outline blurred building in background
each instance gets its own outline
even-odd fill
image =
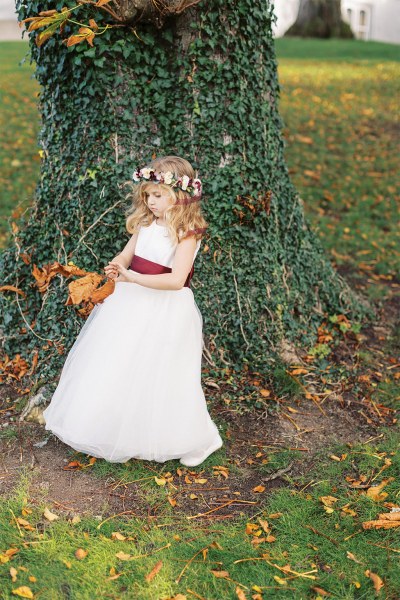
[[[342,0],[342,9],[343,19],[349,23],[357,39],[369,40],[400,44],[400,0]],[[18,27],[14,0],[0,0],[0,40],[28,40],[27,34],[22,38],[23,27]],[[300,0],[275,0],[275,12],[277,16],[277,22],[273,30],[274,37],[281,37],[296,20]]]
[[[341,5],[343,20],[349,24],[354,34],[357,39],[365,40],[380,41],[390,43],[400,44],[400,0],[342,0]],[[277,16],[277,22],[273,31],[275,37],[282,37],[292,24],[296,21],[300,0],[275,0],[275,13]]]
[[[0,40],[15,40],[22,39],[21,34],[22,30],[19,27],[17,23],[17,16],[15,10],[15,5],[13,0],[0,0]]]

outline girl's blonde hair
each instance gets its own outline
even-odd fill
[[[169,193],[174,202],[190,199],[190,195],[181,189],[173,188],[166,184],[143,181],[136,183],[131,180],[124,183],[132,188],[126,197],[132,204],[125,212],[127,232],[131,234],[135,233],[141,225],[150,226],[155,217],[147,205],[145,192],[150,185],[156,185],[160,187],[160,191],[164,190]],[[189,235],[195,235],[196,241],[203,238],[204,233],[198,232],[193,233],[192,230],[209,227],[201,212],[201,201],[195,201],[187,204],[173,204],[165,210],[165,219],[168,232],[173,243],[179,243],[180,240]],[[157,171],[171,171],[176,179],[185,175],[191,178],[197,177],[191,164],[186,160],[177,156],[166,156],[154,159],[142,168],[151,168]]]

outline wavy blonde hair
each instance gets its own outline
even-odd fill
[[[204,233],[192,231],[201,228],[208,228],[208,224],[202,215],[201,206],[201,201],[196,201],[185,204],[175,204],[176,201],[180,202],[186,199],[190,200],[190,194],[180,189],[174,188],[166,184],[155,183],[160,187],[160,191],[164,190],[168,192],[174,203],[166,209],[164,216],[168,232],[173,243],[178,243],[182,239],[190,235],[194,235],[197,241],[203,237]],[[154,180],[136,182],[127,181],[122,185],[132,187],[125,199],[131,202],[130,207],[125,211],[126,223],[126,229],[131,235],[139,230],[139,226],[149,226],[155,218],[153,212],[147,207],[145,191],[150,185],[154,185]],[[191,164],[186,160],[177,156],[166,156],[154,159],[142,168],[149,168],[159,171],[171,171],[176,179],[185,175],[191,178],[197,177]]]

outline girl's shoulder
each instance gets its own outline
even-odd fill
[[[177,235],[178,235],[178,239],[181,240],[188,238],[195,238],[198,246],[201,243],[205,230],[197,228],[193,229],[179,229]]]

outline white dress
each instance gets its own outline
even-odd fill
[[[116,282],[114,292],[93,308],[82,328],[65,361],[58,384],[50,403],[44,411],[45,427],[73,449],[112,462],[125,462],[131,458],[151,460],[162,462],[223,444],[217,427],[210,417],[201,384],[202,330],[203,320],[190,287],[184,287],[178,290],[161,290],[127,282]],[[158,225],[154,219],[150,226],[140,228],[135,251],[135,255],[171,268],[177,244],[173,245],[165,226]],[[199,249],[201,241],[197,241],[195,257]]]

